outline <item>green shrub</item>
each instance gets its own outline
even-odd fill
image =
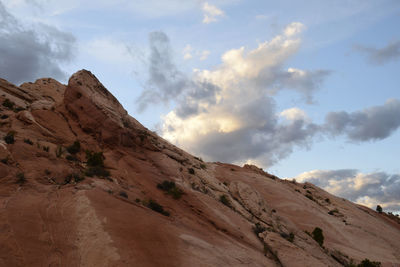
[[[24,139],[24,143],[31,145],[33,145],[33,142],[29,139]]]
[[[202,169],[206,169],[208,167],[206,165],[202,163],[201,165],[200,163],[200,166]]]
[[[14,131],[10,131],[10,133],[9,131],[5,137],[4,136],[4,141],[8,144],[13,144],[15,141],[14,137],[15,133]]]
[[[291,232],[289,235],[288,241],[291,242],[295,241],[294,240],[294,236],[295,237],[294,233]]]
[[[7,157],[0,160],[1,163],[2,161],[2,163],[7,165],[9,160],[9,156],[7,156]]]
[[[158,187],[157,188],[166,192],[170,195],[175,199],[180,199],[181,197],[184,193],[180,188],[176,186],[175,182],[166,180],[156,186]]]
[[[195,170],[192,168],[188,168],[188,170],[189,174],[195,175],[193,174],[195,174]]]
[[[95,176],[104,177],[108,177],[110,176],[110,172],[104,169],[104,157],[102,152],[98,152],[88,151],[87,149],[86,153],[87,165],[88,167],[85,173],[86,175],[90,177]]]
[[[164,210],[163,206],[158,203],[154,200],[150,199],[146,205],[146,206],[154,211],[155,211],[162,214],[162,215],[166,216],[170,216],[170,214],[169,212]]]
[[[369,259],[364,259],[361,263],[356,266],[359,267],[380,267],[381,265],[381,263],[379,262],[370,261]]]
[[[78,161],[77,157],[76,157],[72,155],[67,155],[66,158],[67,160],[72,161]]]
[[[322,229],[318,227],[317,227],[313,230],[312,235],[313,238],[322,248],[323,244],[324,238]]]
[[[226,195],[221,195],[220,198],[220,202],[229,207],[231,207],[231,203],[229,199]]]
[[[80,142],[78,140],[76,141],[71,145],[67,147],[68,154],[69,153],[73,155],[78,153],[79,151],[80,153],[80,147],[81,149]]]
[[[91,177],[95,176],[104,177],[108,177],[110,176],[110,172],[106,170],[103,167],[97,166],[93,167],[88,167],[85,172],[85,175]]]
[[[260,224],[261,223],[256,223],[254,227],[253,225],[253,229],[252,227],[254,233],[258,236],[258,234],[263,232],[267,229]]]
[[[376,210],[377,212],[382,213],[383,210],[381,206],[379,205],[377,205]]]
[[[120,191],[119,194],[120,196],[126,198],[127,200],[128,196],[127,193],[124,191]]]
[[[20,184],[24,184],[26,181],[26,179],[23,172],[19,173],[17,173],[16,178],[17,176],[17,180],[16,183]]]
[[[3,106],[9,109],[13,109],[15,105],[15,103],[14,103],[8,99],[5,99],[2,104]]]
[[[97,167],[104,167],[104,157],[102,152],[95,152],[87,150],[86,153],[87,164],[88,166]]]
[[[65,151],[61,145],[58,145],[55,152],[58,159],[59,158],[60,158]],[[40,147],[39,143],[38,146]]]
[[[279,235],[281,235],[281,237],[289,241],[289,242],[293,242],[294,240],[294,234],[292,232],[288,234],[283,232]]]

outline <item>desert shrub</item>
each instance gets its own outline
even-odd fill
[[[259,223],[256,223],[253,227],[253,229],[252,227],[254,233],[258,236],[258,234],[263,232],[266,231],[266,228]]]
[[[312,235],[313,239],[322,247],[324,239],[323,232],[321,228],[317,227],[313,230]]]
[[[221,195],[220,198],[220,202],[229,207],[231,207],[231,203],[228,197],[226,196],[228,195],[223,194],[225,195]]]
[[[15,133],[14,131],[10,131],[10,133],[9,131],[5,137],[4,136],[4,141],[8,144],[13,144],[15,141],[14,137]]]
[[[14,103],[8,99],[5,99],[2,104],[3,106],[9,109],[13,109],[15,104],[16,103]]]
[[[308,194],[304,195],[309,199],[313,201],[314,199],[312,195]]]
[[[85,175],[91,177],[95,176],[104,177],[108,177],[110,176],[110,172],[106,170],[102,167],[98,166],[93,166],[95,167],[88,167],[85,172]]]
[[[60,158],[65,151],[62,146],[59,145],[59,147],[58,145],[55,152],[57,157]],[[38,146],[40,146],[39,143]]]
[[[110,176],[110,172],[104,169],[104,157],[102,152],[98,152],[88,151],[87,149],[86,153],[87,165],[88,167],[85,173],[86,175],[90,177],[95,176],[104,177],[108,177]]]
[[[176,186],[175,182],[166,180],[156,186],[158,187],[157,188],[162,190],[166,192],[170,195],[175,199],[179,199],[185,193],[180,188]]]
[[[162,215],[166,216],[170,216],[170,214],[169,212],[164,210],[163,206],[158,203],[154,200],[150,199],[146,204],[146,206],[154,211],[155,211],[162,214]]]
[[[195,174],[195,170],[192,168],[188,168],[188,170],[189,174],[195,175],[193,174]]]
[[[7,156],[7,157],[0,160],[1,163],[2,161],[2,163],[7,165],[9,160],[9,156]]]
[[[128,196],[126,192],[124,191],[120,191],[119,194],[121,197],[128,198]]]
[[[100,167],[104,167],[104,157],[102,152],[95,152],[87,150],[86,153],[87,165],[89,166],[96,167],[96,166]]]
[[[295,237],[294,233],[291,232],[289,235],[288,241],[293,242],[294,241],[294,237]]]
[[[377,205],[376,210],[377,212],[382,213],[383,210],[381,206],[379,205]]]
[[[76,141],[71,145],[67,147],[67,149],[68,153],[73,154],[73,155],[79,152],[80,152],[80,147],[81,149],[80,142],[78,140]]]
[[[140,203],[142,201],[138,198],[136,198],[135,201],[136,203]]]
[[[359,267],[380,267],[381,265],[381,263],[379,262],[370,261],[369,259],[364,259],[361,263],[356,266]]]
[[[326,202],[330,204],[331,202],[329,198],[326,198],[325,201]]]
[[[33,142],[29,139],[24,139],[24,143],[31,145],[33,145]]]
[[[15,181],[19,184],[22,184],[26,182],[26,179],[23,172],[19,172],[21,173],[17,173],[16,178],[17,176],[17,181]]]
[[[76,157],[72,155],[67,155],[66,158],[67,160],[72,161],[78,161],[77,157]]]
[[[200,163],[200,167],[203,169],[206,169],[208,167],[203,163],[201,165]]]
[[[49,146],[44,146],[42,147],[43,151],[48,152],[49,152]]]
[[[339,211],[336,207],[335,209],[329,211],[328,214],[330,215],[334,215],[335,213],[339,213]]]
[[[289,241],[289,242],[293,242],[294,238],[294,234],[292,232],[289,234],[283,232],[279,234],[281,235],[280,236],[285,239]]]

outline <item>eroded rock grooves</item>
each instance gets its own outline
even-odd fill
[[[83,70],[73,74],[67,86],[49,78],[16,86],[0,79],[0,266],[341,266],[359,262],[365,258],[380,262],[385,266],[398,266],[400,262],[400,223],[396,217],[382,214],[334,196],[311,184],[303,184],[282,180],[254,166],[241,167],[229,164],[204,162],[169,143],[144,127],[127,113],[115,97],[89,71]],[[324,240],[322,248],[309,234],[317,227],[323,230]],[[87,158],[86,151],[90,151],[91,159]]]

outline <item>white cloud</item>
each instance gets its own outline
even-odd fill
[[[299,120],[305,120],[305,121],[309,120],[309,119],[306,113],[302,110],[296,107],[288,109],[287,109],[281,112],[280,115],[288,120],[292,121]]]
[[[200,60],[203,61],[207,59],[211,52],[207,50],[203,50],[200,55]]]
[[[210,4],[207,2],[205,2],[202,7],[204,17],[203,19],[203,23],[208,24],[214,22],[215,22],[219,19],[217,18],[220,17],[224,15],[224,12],[215,6]]]
[[[381,205],[385,210],[400,212],[400,174],[394,174],[391,175],[384,172],[362,173],[357,170],[351,169],[343,169],[341,170],[314,170],[306,172],[294,177],[297,181],[302,182],[307,181],[321,187],[331,193],[351,200],[374,209],[377,205]]]
[[[183,54],[184,60],[188,60],[192,58],[193,57],[191,53],[192,53],[193,49],[191,46],[192,45],[187,44],[184,48],[183,50]]]
[[[161,129],[163,137],[191,152],[212,160],[244,162],[251,161],[263,162],[263,166],[268,166],[291,153],[294,146],[306,146],[318,130],[317,126],[309,121],[305,113],[299,109],[285,110],[281,115],[289,119],[283,123],[279,122],[280,115],[275,110],[275,101],[268,95],[277,90],[286,89],[288,71],[283,70],[281,66],[297,51],[301,41],[297,35],[303,28],[299,22],[288,25],[292,30],[289,34],[283,33],[249,51],[244,47],[229,50],[222,55],[222,63],[211,70],[195,70],[191,78],[187,77],[179,83],[183,85],[178,96],[174,95],[177,104],[176,108],[164,116]],[[291,68],[292,76],[313,77],[313,73]]]

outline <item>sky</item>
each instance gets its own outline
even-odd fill
[[[32,81],[44,77],[52,77],[68,84],[68,77],[80,69],[89,69],[117,97],[131,115],[147,127],[178,146],[208,161],[228,162],[242,165],[246,163],[254,164],[282,178],[309,181],[334,194],[373,208],[380,204],[385,211],[400,212],[400,168],[398,152],[400,148],[400,2],[396,0],[373,1],[369,0],[308,1],[230,0],[96,0],[0,0],[0,76],[16,84]]]

